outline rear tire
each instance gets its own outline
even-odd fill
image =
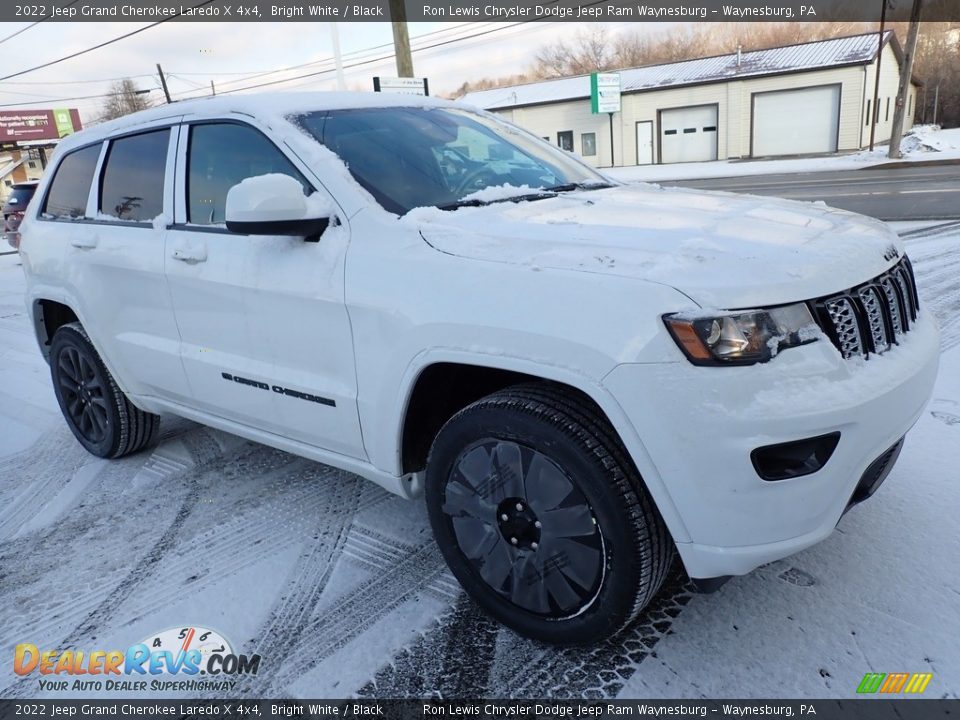
[[[585,396],[545,383],[515,386],[485,397],[460,411],[444,425],[433,444],[427,464],[425,493],[432,530],[451,570],[468,593],[493,617],[522,635],[557,644],[588,644],[617,634],[630,624],[660,589],[672,560],[673,546],[665,525],[624,448],[597,406]]]
[[[159,428],[159,416],[141,410],[133,405],[118,387],[80,324],[75,322],[61,326],[56,332],[51,343],[50,361],[51,375],[57,399],[66,422],[77,439],[91,454],[102,458],[117,458],[140,451],[154,440]]]

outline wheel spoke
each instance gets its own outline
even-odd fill
[[[101,435],[105,434],[107,423],[107,415],[105,407],[97,403],[97,399],[94,402],[88,405],[91,417],[94,421],[98,430]]]
[[[63,377],[63,374],[75,383],[79,383],[79,377],[70,356],[70,352],[68,350],[67,352],[61,353],[58,359],[58,365]]]
[[[96,376],[96,372],[94,367],[87,357],[81,354],[78,354],[82,379],[86,381],[93,380]]]
[[[458,545],[463,553],[473,561],[486,555],[500,537],[495,527],[489,524],[471,517],[454,517],[452,521]]]
[[[456,468],[469,485],[476,490],[483,490],[485,486],[489,487],[487,482],[492,471],[490,452],[483,446],[475,448],[462,457]],[[481,493],[486,497],[487,493]]]
[[[89,390],[98,394],[102,394],[103,388],[99,376],[95,375],[87,381],[86,385]]]
[[[563,538],[571,537],[588,536],[596,533],[596,525],[589,507],[585,505],[579,505],[571,507],[553,510],[540,513],[539,517],[542,523],[542,532],[547,535]]]
[[[483,565],[478,569],[483,580],[491,587],[498,591],[502,590],[505,581],[512,570],[515,557],[515,553],[500,536],[497,543],[491,546],[482,559]]]
[[[78,420],[78,412],[81,404],[78,396],[75,395],[67,401],[67,409],[70,416],[76,421]]]
[[[589,546],[577,541],[564,538],[545,538],[541,544],[540,551],[545,557],[563,559],[557,565],[562,573],[586,591],[593,588],[599,576],[602,563],[602,554],[601,549]]]
[[[495,484],[495,491],[492,498],[498,502],[510,497],[526,498],[524,487],[521,454],[520,448],[516,443],[501,441],[496,446],[494,451],[495,463],[498,475],[498,480]]]
[[[445,500],[442,510],[448,515],[455,516],[464,514],[490,524],[495,520],[496,506],[483,498],[474,490],[457,481],[452,481],[447,484],[445,492]]]
[[[69,393],[74,396],[79,393],[79,387],[77,383],[64,373],[59,376],[59,383],[62,389],[66,390]]]
[[[557,569],[548,569],[545,575],[545,581],[546,588],[550,596],[561,610],[569,610],[577,606],[581,600],[581,595],[574,590],[563,573]]]
[[[547,587],[545,583],[535,554],[528,554],[521,558],[514,564],[511,576],[512,580],[511,597],[512,602],[521,607],[537,613],[548,613],[550,609],[547,593]]]
[[[554,463],[540,453],[535,453],[527,473],[525,481],[528,501],[533,509],[539,513],[557,508],[562,501],[566,499],[574,488],[573,484],[569,481]]]

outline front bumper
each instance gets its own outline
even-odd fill
[[[659,504],[669,503],[676,513],[665,514],[690,577],[705,578],[744,574],[765,563],[790,555],[827,538],[853,499],[858,484],[870,465],[902,438],[919,417],[932,392],[939,363],[939,333],[930,313],[923,313],[898,346],[881,356],[843,361],[831,343],[822,341],[786,351],[769,363],[745,367],[696,367],[686,362],[618,366],[603,381],[630,421],[633,432],[621,433],[644,474],[656,473],[655,482],[647,482]],[[823,468],[810,475],[771,482],[760,479],[751,462],[750,452],[759,447],[837,432],[842,433],[835,451]]]

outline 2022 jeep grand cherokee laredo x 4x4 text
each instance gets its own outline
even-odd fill
[[[141,449],[155,436],[159,412],[173,413],[360,474],[403,496],[424,494],[436,539],[456,578],[489,613],[523,634],[560,643],[590,642],[623,629],[658,591],[676,549],[690,576],[703,582],[745,572],[825,539],[849,506],[874,492],[930,395],[938,363],[938,330],[919,304],[911,266],[896,235],[879,222],[837,210],[778,200],[613,183],[572,156],[490,115],[445,101],[359,93],[214,98],[155,108],[64,138],[21,228],[30,310],[63,413],[76,438],[95,455],[113,458]]]

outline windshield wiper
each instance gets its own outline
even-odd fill
[[[577,190],[592,190],[612,188],[614,185],[610,183],[600,182],[583,182],[579,183],[567,183],[545,188],[545,191],[556,192],[567,192]]]
[[[476,198],[463,199],[448,203],[437,205],[437,208],[443,210],[453,210],[463,207],[474,207],[485,206],[497,203],[510,202],[515,203],[553,198],[557,196],[555,192],[548,190],[514,196],[501,198],[490,200],[483,200]]]

